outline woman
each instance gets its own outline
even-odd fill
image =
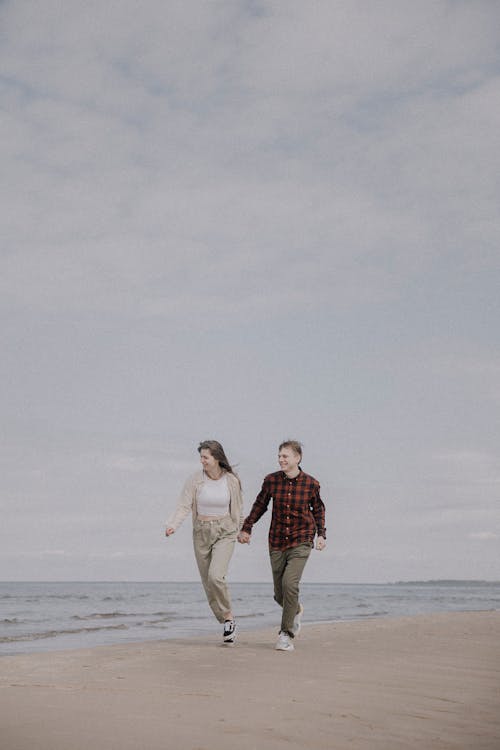
[[[235,542],[243,520],[243,501],[240,481],[229,463],[221,444],[214,440],[208,440],[200,443],[198,448],[202,469],[190,477],[185,484],[175,510],[167,521],[165,535],[170,537],[191,511],[193,520],[193,544],[197,563],[209,605],[218,621],[224,624],[223,635],[223,643],[232,644],[235,640],[235,624],[226,577],[228,566],[234,550]]]

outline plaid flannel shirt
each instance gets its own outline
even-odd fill
[[[271,524],[269,531],[269,545],[271,549],[283,550],[304,543],[313,544],[315,534],[326,538],[325,517],[325,507],[320,496],[320,484],[316,479],[301,470],[295,479],[289,479],[283,471],[272,472],[264,478],[262,488],[253,505],[250,513],[243,523],[242,530],[251,534],[252,527],[267,510],[270,500],[273,500]]]

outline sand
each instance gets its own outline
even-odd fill
[[[218,632],[208,638],[141,643],[53,653],[7,656],[0,658],[0,750],[270,750],[305,749],[394,750],[398,748],[500,750],[500,612],[480,612],[383,619],[304,626],[293,653],[274,651],[276,631],[240,631],[237,646],[221,647]]]

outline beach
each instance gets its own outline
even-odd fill
[[[0,746],[2,750],[119,750],[275,750],[307,748],[313,750],[390,750],[398,748],[493,750],[500,749],[500,612],[462,612],[304,625],[293,653],[275,652],[276,628],[247,632],[241,627],[235,647],[221,647],[218,633],[197,638],[131,643],[67,651],[6,656],[0,660]]]

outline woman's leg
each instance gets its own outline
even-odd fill
[[[212,547],[211,559],[208,571],[208,583],[210,591],[209,603],[217,618],[220,622],[233,619],[231,599],[226,578],[230,561],[233,554],[236,540],[236,535],[223,532],[219,538],[215,541]]]
[[[236,539],[236,533],[228,533],[221,521],[213,522],[196,522],[194,528],[193,541],[196,560],[209,605],[218,621],[222,623],[227,619],[232,619],[231,602],[226,577],[229,563],[233,553]]]
[[[199,571],[202,584],[204,588],[207,599],[210,606],[210,588],[208,574],[211,561],[211,552],[210,529],[208,524],[195,524],[193,531],[193,544],[195,556]]]

